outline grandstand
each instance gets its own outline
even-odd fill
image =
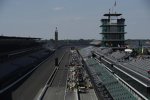
[[[149,74],[150,68],[150,59],[148,58],[136,58],[134,59],[133,59],[130,61],[123,63],[123,65],[141,74],[149,78],[150,76],[150,72]]]
[[[48,51],[44,49],[37,51],[33,53],[30,53],[24,56],[18,57],[17,58],[10,61],[5,62],[1,63],[0,64],[0,89],[1,89],[8,85],[26,73],[31,69],[35,67],[36,66],[50,55],[52,54],[52,51]]]
[[[44,42],[40,41],[40,38],[36,38],[24,37],[12,37],[4,36],[0,36],[0,61],[1,63],[4,62],[8,61],[9,59],[13,59],[19,56],[22,56],[28,53],[35,52],[33,51],[37,51],[42,48],[43,43]]]
[[[92,55],[91,51],[93,51],[95,49],[91,46],[84,48],[80,50],[80,52],[82,55],[82,57],[86,58],[87,57],[91,57]]]
[[[131,93],[131,95],[133,95],[137,98],[148,100],[150,99],[150,57],[149,55],[136,56],[134,57],[133,58],[132,53],[129,53],[122,50],[116,50],[106,47],[107,48],[101,47],[89,47],[92,49],[89,49],[88,48],[89,54],[85,53],[86,49],[87,48],[82,49],[79,51],[85,62],[89,63],[89,66],[94,66],[92,67],[86,67],[89,69],[90,73],[94,79],[95,83],[93,84],[100,84],[95,86],[97,87],[101,87],[105,90],[106,89],[108,90],[112,88],[108,86],[113,83],[115,83],[111,86],[120,87],[115,85],[118,84],[121,82],[124,86],[128,88],[128,89]],[[100,61],[102,65],[98,65],[91,60],[92,58],[90,57],[90,50],[91,50],[92,54],[91,55],[95,55],[96,59]],[[108,94],[107,92],[106,94],[110,95],[115,98],[115,96],[118,91],[122,91],[123,90],[116,89],[116,91],[114,90],[112,90],[113,91],[111,95],[111,93],[111,89]],[[112,77],[110,79],[109,74],[105,74],[108,72],[110,72],[110,76],[111,75],[119,77],[119,80],[120,82],[114,81]],[[104,69],[103,65],[104,63],[105,67]],[[109,70],[107,71],[105,73],[105,70]],[[104,94],[100,94],[103,96],[104,96]],[[112,94],[114,93],[115,95]],[[131,96],[126,96],[129,97]],[[126,98],[128,100],[129,98],[128,99]]]
[[[112,52],[112,49],[111,48],[103,47],[105,48],[101,47],[103,48],[100,47],[99,48],[95,48],[96,53],[97,52],[105,55]]]
[[[0,36],[0,45],[1,49],[0,47],[0,53],[9,52],[15,51],[16,50],[25,49],[38,46],[42,44],[39,42],[40,38],[36,38],[24,37],[12,37],[4,36]]]
[[[118,60],[123,58],[124,56],[125,58],[126,53],[122,51],[115,51],[117,52],[113,52],[111,55],[111,57],[112,57]]]
[[[100,50],[100,48],[98,48],[98,49],[94,51],[98,54],[104,54],[105,56],[106,57],[110,59],[115,62],[119,62],[121,64],[125,66],[123,67],[126,67],[143,75],[147,77],[150,77],[149,70],[150,72],[150,57],[148,56],[139,56],[135,58],[131,57],[131,54],[124,51],[118,51],[120,50],[108,52],[109,51],[112,49],[108,48]],[[104,53],[105,52],[107,53]],[[129,59],[126,59],[127,58]]]
[[[1,45],[0,54],[0,88],[1,90],[8,86],[10,84],[11,84],[27,73],[32,69],[33,69],[40,63],[50,56],[54,51],[52,51],[48,49],[43,47],[43,42],[40,41],[40,38],[36,38],[20,37],[12,37],[0,36],[0,47]]]
[[[136,100],[136,98],[124,87],[111,75],[111,73],[106,70],[104,66],[99,64],[94,58],[89,58],[91,59],[86,60],[86,63],[89,70],[92,74],[95,81],[94,81],[98,88],[101,93],[102,94],[103,94],[104,99],[108,99],[112,100],[110,99],[117,100]],[[94,72],[92,71],[93,69],[94,71]]]

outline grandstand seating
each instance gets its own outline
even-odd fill
[[[40,50],[33,53],[28,54],[25,56],[18,57],[15,59],[13,59],[10,61],[2,63],[0,63],[0,88],[2,88],[2,85],[3,87],[6,82],[8,85],[8,83],[13,81],[12,78],[15,78],[16,79],[27,72],[30,69],[37,65],[52,53],[52,52],[49,51],[49,53],[47,50],[43,49]],[[12,81],[9,81],[10,80]]]
[[[125,57],[126,53],[122,51],[115,51],[117,52],[113,52],[111,55],[111,57],[112,57],[118,60],[119,59],[123,59],[121,58]]]
[[[126,67],[131,69],[147,77],[150,77],[150,71],[149,73],[150,69],[150,57],[148,56],[146,56],[142,58],[143,57],[139,58],[141,57],[137,58],[133,58],[129,60],[124,59],[128,57],[130,58],[132,58],[128,56],[130,56],[130,54],[123,51],[118,51],[112,52],[110,48],[96,48],[95,51],[96,52],[100,53],[98,54],[103,54],[110,59],[115,62],[117,61],[118,63],[118,61]]]
[[[106,70],[104,66],[99,64],[95,59],[91,58],[87,60],[86,59],[86,63],[88,67],[90,70],[89,71],[91,71],[92,68],[93,69],[95,70],[96,73],[95,73],[93,78],[94,78],[95,83],[97,83],[99,90],[99,91],[103,92],[100,94],[103,94],[106,99],[107,97],[107,99],[111,97],[107,96],[110,94],[113,98],[115,100],[136,100],[136,98],[124,87],[118,82],[116,78],[113,77],[111,73]],[[96,74],[97,72],[98,74],[97,76]],[[92,73],[94,72],[93,70],[92,72]],[[107,92],[108,90],[109,94]],[[100,73],[102,74],[99,74]]]
[[[16,70],[18,67],[18,66],[8,63],[4,63],[6,64],[1,64],[0,67],[0,79],[12,72]],[[11,66],[11,67],[10,68],[10,66]]]
[[[96,85],[98,90],[100,93],[100,94],[104,95],[104,97],[109,98],[109,94],[114,98],[112,99],[119,100],[135,100],[135,97],[133,97],[134,93],[132,94],[123,86],[115,79],[114,78],[113,74],[112,74],[106,70],[103,65],[98,64],[93,58],[89,57],[85,59],[86,65],[88,65],[88,68],[87,66],[89,72],[92,76],[93,80]],[[140,74],[147,77],[148,80],[150,77],[150,56],[148,55],[140,55],[135,58],[132,56],[130,56],[130,53],[127,53],[123,51],[112,51],[106,50],[109,48],[96,48],[95,47],[94,52],[99,55],[97,57],[99,60],[99,56],[100,56],[104,59],[105,59],[116,66],[116,67],[124,69],[127,68],[130,70],[131,68],[135,73],[131,74],[136,76],[132,76],[137,78],[139,77],[136,77],[140,75],[137,75]],[[126,79],[126,76],[123,77],[125,77],[125,81],[129,82],[130,81],[132,86],[133,83],[133,88],[135,83],[133,82],[135,81],[131,82],[130,80]],[[140,89],[144,89],[145,88],[139,88],[135,86],[135,87],[137,90],[138,88],[141,93],[141,90]],[[143,94],[147,96],[147,91],[145,90]],[[108,91],[110,92],[108,93],[107,92],[105,93],[103,92],[107,90]],[[124,74],[121,74],[121,73],[117,76],[121,75],[120,76]],[[147,85],[148,84],[147,81],[145,81]],[[136,74],[134,74],[137,72],[138,74]],[[110,68],[114,69],[113,67]],[[124,66],[125,68],[122,68]],[[133,73],[130,71],[129,71],[129,72]],[[137,95],[136,98],[138,98]],[[127,70],[122,70],[125,71]],[[145,77],[144,79],[146,79]],[[102,91],[103,93],[101,93]],[[107,67],[107,64],[106,65]],[[117,73],[117,70],[116,72]],[[143,90],[142,91],[143,92]]]
[[[95,51],[102,54],[107,54],[112,52],[112,49],[110,48],[96,48]]]
[[[133,60],[126,62],[128,63],[123,63],[123,65],[137,72],[142,74],[143,75],[147,77],[149,77],[149,73],[148,72],[150,69],[150,59],[142,59],[136,58],[138,59],[131,59]]]
[[[91,51],[93,51],[95,49],[91,46],[84,48],[80,50],[79,51],[83,58],[87,57],[92,55]]]
[[[112,52],[114,51],[110,48],[97,48],[93,50],[95,51],[95,52],[101,55],[104,55],[111,59],[111,60],[116,61],[120,61],[118,62],[122,61],[121,62],[125,60],[123,59],[129,56],[129,54],[123,51],[118,51]]]

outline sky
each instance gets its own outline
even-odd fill
[[[103,13],[108,13],[109,9],[112,9],[114,5],[115,1],[115,0],[0,0],[0,35],[7,36],[16,36],[23,37],[21,36],[32,37],[36,37],[46,39],[53,39],[54,37],[55,27],[58,27],[59,35],[59,39],[96,39],[100,40],[102,35],[98,34],[101,32],[101,28],[99,27],[101,24],[100,20],[103,18]],[[150,4],[149,0],[116,0],[116,12],[122,13],[124,18],[126,19],[126,26],[125,30],[127,33],[125,36],[126,39],[150,39],[150,11],[149,4]]]

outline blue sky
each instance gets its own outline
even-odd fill
[[[114,4],[115,0],[0,0],[0,35],[15,36],[39,37],[42,38],[47,39],[54,38],[54,34],[55,28],[57,25],[59,32],[59,39],[82,39],[80,38],[87,39],[101,39],[101,35],[99,33],[101,32],[101,28],[99,27],[101,24],[100,19],[103,18],[103,14],[108,12],[110,8],[112,8]],[[126,30],[127,34],[126,35],[126,39],[150,39],[150,19],[149,4],[149,0],[116,0],[117,4],[116,11],[122,13],[124,18],[126,19],[126,23],[127,25]]]

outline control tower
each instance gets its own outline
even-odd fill
[[[58,42],[58,30],[56,26],[55,33],[55,48],[57,48]]]
[[[125,31],[125,20],[121,15],[123,14],[118,13],[114,12],[116,13],[110,13],[110,10],[109,13],[104,14],[104,17],[106,18],[101,19],[101,21],[102,25],[99,27],[102,27],[102,32],[99,34],[102,34],[102,45],[108,47],[124,47],[125,40],[125,36],[124,36],[126,32]]]

